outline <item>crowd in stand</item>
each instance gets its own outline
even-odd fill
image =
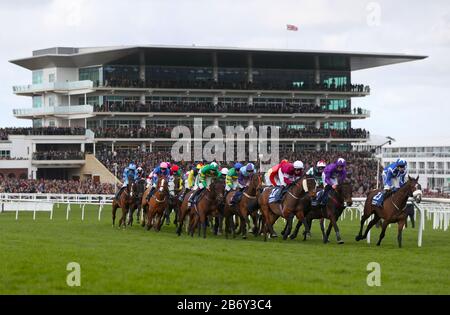
[[[94,112],[172,112],[221,113],[283,113],[287,114],[296,113],[326,113],[351,114],[352,110],[348,107],[335,110],[313,104],[303,103],[305,104],[279,103],[272,103],[266,104],[254,102],[251,106],[247,103],[223,103],[219,102],[215,105],[209,102],[179,102],[163,103],[155,102],[143,104],[139,102],[125,101],[109,101],[102,105],[94,105]],[[362,108],[353,108],[353,115],[364,113]]]
[[[34,128],[30,127],[20,128],[12,127],[14,128],[0,128],[0,140],[8,140],[8,135],[32,135],[36,136],[43,135],[85,135],[85,128],[74,127],[76,128],[64,127],[50,127]]]
[[[342,130],[338,129],[328,129],[322,128],[318,129],[311,126],[303,129],[281,128],[279,130],[279,137],[282,138],[369,138],[369,132],[364,129],[346,129]],[[97,138],[156,138],[171,138],[172,127],[156,126],[152,127],[147,127],[143,128],[139,127],[132,127],[124,128],[126,127],[112,128],[92,128]],[[192,128],[190,128],[191,134],[194,132]]]
[[[84,153],[80,151],[60,151],[48,150],[50,151],[38,152],[33,153],[33,160],[83,160],[84,158]]]
[[[79,181],[77,180],[43,180],[21,179],[4,177],[0,179],[0,193],[40,193],[73,194],[114,194],[115,188],[113,184],[101,183],[97,183],[90,180]]]
[[[116,75],[107,75],[103,84],[107,87],[142,88],[147,88],[190,89],[225,89],[248,90],[297,90],[301,91],[308,90],[320,90],[342,92],[370,92],[370,88],[361,84],[337,84],[333,81],[329,84],[325,82],[321,84],[313,82],[304,82],[301,84],[295,84],[289,81],[279,81],[273,80],[265,82],[263,81],[258,82],[238,81],[231,82],[208,80],[197,80],[193,81],[185,80],[143,80],[139,78],[131,78],[125,75],[114,74]]]

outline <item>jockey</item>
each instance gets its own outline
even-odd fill
[[[137,178],[136,165],[132,160],[128,166],[129,167],[124,168],[123,175],[123,184],[122,186],[117,193],[116,192],[115,198],[118,199],[120,195],[124,188],[128,186],[128,184],[129,178],[133,178],[134,181]]]
[[[318,187],[323,187],[323,180],[322,175],[324,170],[326,166],[326,162],[323,160],[319,160],[321,161],[318,161],[315,167],[311,167],[307,172],[306,175],[313,177],[316,181]]]
[[[278,174],[278,172],[282,165],[289,162],[287,160],[283,160],[278,164],[276,165],[271,168],[266,172],[265,177],[266,185],[271,186],[275,186],[277,185],[275,179],[275,178]]]
[[[303,177],[304,173],[304,165],[302,161],[301,161],[298,160],[293,163],[294,171],[294,173],[292,179],[294,182],[302,177]]]
[[[138,180],[144,178],[144,171],[142,167],[138,167],[137,170],[136,179]]]
[[[240,170],[242,166],[242,164],[238,162],[238,163],[235,164],[234,167],[229,170],[226,177],[226,188],[225,186],[226,192],[233,190],[235,190],[239,185],[238,179],[240,172]]]
[[[204,189],[208,189],[210,184],[213,178],[220,177],[221,175],[218,168],[218,164],[215,162],[211,162],[211,163],[206,165],[202,167],[198,173],[195,183],[195,187],[194,188],[195,192],[190,196],[189,201],[189,206],[191,206],[193,201],[195,203],[197,198]]]
[[[384,186],[383,191],[374,196],[373,200],[375,205],[381,207],[385,198],[387,193],[394,192],[400,188],[404,185],[406,181],[405,182],[407,172],[406,168],[408,163],[403,159],[397,159],[397,161],[389,165],[384,169],[382,174]]]
[[[196,178],[200,169],[201,169],[201,165],[199,164],[195,165],[197,166],[193,166],[191,170],[186,173],[185,188],[189,190],[193,188],[194,188]]]
[[[183,175],[179,167],[179,166],[174,164],[174,165],[171,166],[170,171],[170,180],[173,181],[175,180],[175,177],[178,177],[179,181],[178,191],[182,190],[183,188]]]
[[[245,166],[241,167],[240,172],[238,178],[238,182],[239,186],[241,189],[247,187],[251,178],[255,171],[255,167],[253,163],[249,163]]]
[[[324,193],[320,196],[318,201],[322,203],[326,203],[329,191],[332,189],[336,189],[337,185],[341,183],[345,180],[347,175],[346,168],[346,161],[342,158],[338,158],[337,161],[326,166],[322,174],[322,178],[325,186],[324,189]]]
[[[276,190],[277,192],[275,199],[275,202],[280,202],[287,191],[289,186],[293,181],[295,170],[293,164],[288,162],[289,163],[283,163],[283,164],[279,169],[277,174],[274,178],[276,185],[273,185],[281,189]]]
[[[152,173],[152,187],[148,195],[147,196],[147,201],[149,201],[153,194],[157,184],[159,177],[164,176],[168,178],[170,175],[170,170],[169,170],[167,162],[161,162],[159,166],[154,169]]]

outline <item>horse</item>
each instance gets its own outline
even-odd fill
[[[180,193],[183,189],[181,178],[180,176],[176,175],[173,176],[173,181],[169,181],[169,189],[171,193],[170,194],[168,203],[168,207],[165,213],[163,220],[163,223],[165,220],[167,225],[171,224],[170,223],[170,215],[173,209],[174,212],[175,210],[175,215],[174,224],[177,225],[177,221],[178,209],[179,202],[178,197]]]
[[[286,240],[290,234],[292,230],[292,223],[295,216],[299,222],[304,222],[304,217],[305,211],[310,203],[311,199],[315,198],[317,185],[315,179],[311,177],[307,177],[302,179],[303,191],[306,193],[301,197],[300,197],[295,208],[294,207],[290,213],[291,208],[286,209],[285,214],[286,223],[285,227],[282,232],[283,240]]]
[[[123,190],[119,193],[118,199],[114,198],[112,204],[112,225],[114,228],[115,224],[116,212],[118,208],[122,208],[122,216],[119,221],[119,229],[123,225],[124,229],[126,226],[126,218],[130,208],[134,205],[134,195],[136,190],[136,186],[132,178],[129,178],[128,184],[125,189],[121,189]]]
[[[408,198],[414,196],[413,194],[417,189],[417,185],[419,177],[413,178],[408,175],[408,180],[405,185],[389,196],[386,197],[382,206],[383,207],[379,207],[372,205],[372,198],[381,190],[374,190],[369,192],[364,206],[364,213],[361,218],[360,229],[358,234],[355,239],[359,241],[366,238],[368,233],[372,227],[374,225],[381,219],[383,219],[382,229],[376,246],[380,246],[381,242],[384,237],[387,226],[392,223],[398,223],[398,232],[397,239],[399,248],[402,248],[402,233],[407,217],[406,207]],[[369,223],[363,236],[362,234],[363,226],[364,222],[374,213],[374,218]]]
[[[141,203],[142,197],[145,191],[145,183],[146,185],[145,179],[141,178],[135,182],[136,188],[136,193],[134,194],[133,203],[131,207],[129,208],[128,217],[128,225],[132,226],[133,220],[133,215],[135,210],[139,210],[137,212],[137,222],[139,223],[140,218],[140,214],[142,207]]]
[[[200,228],[203,233],[203,238],[206,238],[206,223],[208,215],[213,214],[218,214],[220,209],[223,205],[223,198],[225,190],[225,182],[223,178],[214,178],[211,183],[209,188],[205,189],[199,197],[198,202],[190,207],[190,216],[191,216],[189,229],[189,233],[192,237],[198,224],[200,235]]]
[[[269,232],[272,237],[278,237],[274,230],[273,226],[276,221],[280,216],[286,218],[293,217],[293,212],[296,207],[298,201],[302,196],[305,192],[303,182],[303,178],[295,181],[287,187],[287,191],[280,203],[269,203],[269,197],[271,193],[275,187],[270,187],[266,188],[263,192],[259,194],[258,200],[261,210],[263,218],[263,227],[264,241],[268,240],[267,239],[267,233]],[[314,182],[314,188],[315,186],[315,180]]]
[[[337,185],[336,188],[330,191],[326,205],[311,206],[310,203],[306,208],[304,223],[305,223],[304,242],[306,239],[307,235],[310,235],[310,230],[313,219],[321,219],[320,224],[324,244],[329,242],[329,237],[332,228],[334,228],[338,244],[343,244],[344,242],[341,237],[337,222],[343,211],[347,206],[351,206],[353,202],[352,199],[352,184],[346,181]],[[297,235],[302,222],[299,220],[293,234],[289,238],[294,239]],[[329,219],[330,221],[326,233],[323,222],[323,219]]]
[[[180,203],[179,207],[178,216],[177,220],[178,224],[176,232],[179,237],[180,237],[185,218],[189,215],[190,219],[191,219],[189,212],[190,211],[190,207],[188,206],[189,200],[191,196],[195,191],[196,190],[190,190],[189,192],[185,193],[183,201]]]
[[[164,175],[158,178],[156,187],[153,195],[148,202],[147,218],[146,227],[149,231],[153,224],[156,231],[160,231],[162,224],[162,219],[166,210],[168,206],[169,193],[168,184],[168,180]],[[155,225],[154,224],[154,220],[157,221]]]

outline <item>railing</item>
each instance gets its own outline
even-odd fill
[[[54,90],[58,90],[67,91],[71,90],[90,89],[94,87],[93,81],[89,80],[82,80],[84,81],[61,82],[57,82],[37,84],[25,85],[17,86],[13,86],[13,93],[27,93],[43,91]]]
[[[75,105],[73,106],[61,106],[51,107],[31,108],[13,109],[13,114],[16,116],[21,116],[42,115],[58,115],[81,114],[93,114],[93,105]]]

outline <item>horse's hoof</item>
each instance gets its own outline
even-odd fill
[[[362,237],[358,235],[355,237],[356,242],[357,241],[360,241]]]
[[[245,236],[242,236],[242,239],[247,239],[247,236],[243,235]]]
[[[323,241],[324,245],[325,244],[329,243],[329,241],[330,240],[326,239],[324,240]]]
[[[276,238],[279,236],[275,233],[273,234],[271,234],[270,237],[272,238]]]
[[[338,244],[344,244],[344,241],[342,240],[337,241]]]

